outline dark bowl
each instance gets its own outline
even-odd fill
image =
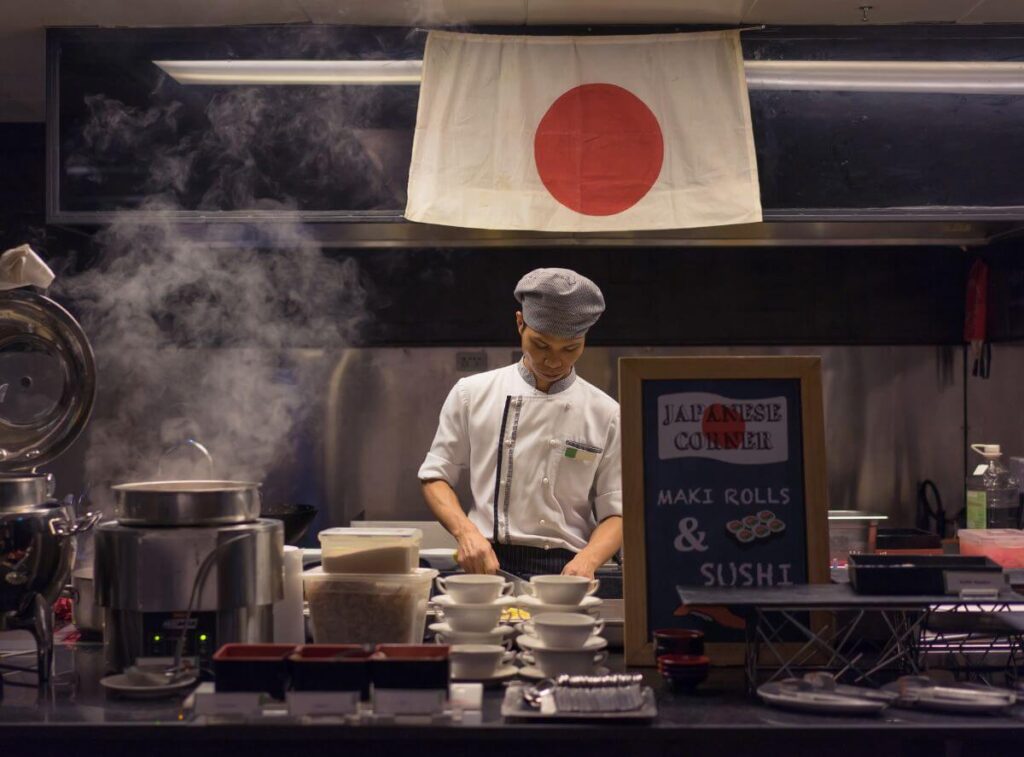
[[[661,657],[667,655],[704,655],[704,634],[700,630],[671,628],[654,630],[653,634],[656,657]]]
[[[284,538],[285,544],[294,545],[302,538],[317,514],[317,508],[311,505],[297,504],[283,504],[269,505],[264,503],[261,509],[260,517],[281,520],[284,525]]]
[[[708,657],[701,655],[665,655],[658,658],[658,669],[662,676],[674,689],[689,690],[694,688],[707,679],[710,667],[710,662]]]
[[[212,657],[214,670],[216,690],[231,692],[264,692],[277,699],[283,699],[287,685],[288,672],[285,659],[297,649],[295,644],[247,644],[237,643],[222,645]]]
[[[424,644],[383,644],[376,647],[376,652],[371,659],[371,677],[375,688],[410,689],[447,689],[449,682],[449,649],[448,645]]]
[[[288,658],[291,686],[295,691],[359,691],[363,700],[369,697],[370,671],[370,659],[373,653],[373,647],[351,644],[341,645],[315,644],[299,646]]]

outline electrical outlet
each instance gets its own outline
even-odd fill
[[[460,372],[465,372],[474,373],[486,371],[488,367],[488,361],[486,352],[482,350],[478,351],[460,351],[456,353],[456,370]]]

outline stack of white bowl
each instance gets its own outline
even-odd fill
[[[575,576],[553,575],[537,575],[522,587],[526,594],[518,598],[518,605],[531,614],[531,619],[522,623],[517,643],[522,651],[519,658],[524,665],[519,674],[529,678],[551,677],[562,674],[577,675],[599,674],[607,671],[601,666],[607,658],[607,641],[600,635],[604,624],[597,616],[602,600],[592,596],[599,586],[598,580]]]
[[[435,584],[440,593],[431,600],[441,620],[429,626],[439,643],[454,645],[469,644],[502,645],[514,629],[499,622],[501,615],[506,608],[517,602],[511,595],[514,586],[500,576],[473,574],[457,574],[450,576],[437,578]]]

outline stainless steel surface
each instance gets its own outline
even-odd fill
[[[250,523],[205,527],[148,528],[127,526],[111,520],[98,526],[96,537],[95,588],[97,604],[103,608],[104,638],[108,668],[117,672],[134,663],[145,650],[145,617],[152,613],[216,613],[216,643],[243,642],[269,642],[273,640],[273,603],[283,598],[283,524],[276,520],[262,519]],[[193,601],[192,593],[205,560],[216,551],[206,577]]]
[[[131,610],[105,608],[104,613],[104,643],[106,670],[120,672],[137,661],[140,656],[144,656],[144,613]],[[270,643],[273,639],[273,605],[258,605],[220,610],[216,614],[216,637],[218,644],[229,643]]]
[[[95,366],[91,347],[79,324],[67,311],[50,299],[21,288],[0,294],[0,446],[0,469],[7,471],[31,470],[56,458],[76,439],[86,425],[92,409],[96,388]]]
[[[0,513],[32,512],[52,499],[54,484],[53,476],[38,474],[12,475],[0,475]]]
[[[117,496],[116,517],[121,524],[132,526],[205,526],[246,523],[258,519],[261,503],[258,483],[235,481],[157,481],[123,484],[112,487]]]
[[[283,597],[283,526],[279,520],[261,519],[251,523],[217,527],[141,528],[110,521],[100,524],[96,530],[96,561],[94,566],[97,602],[101,607],[142,612],[184,611],[188,605],[196,573],[204,558],[223,541],[248,532],[254,537],[226,547],[219,556],[199,596],[195,609],[199,611],[215,611],[269,605]]]
[[[917,482],[927,477],[935,481],[949,508],[963,498],[963,358],[960,349],[929,346],[902,347],[804,347],[764,348],[587,348],[578,365],[580,376],[617,398],[617,359],[622,356],[815,354],[822,357],[829,498],[831,508],[862,510],[890,515],[890,525],[914,525]],[[416,474],[434,434],[441,405],[454,382],[469,374],[456,371],[456,355],[464,348],[400,348],[352,349],[340,354],[328,387],[324,453],[325,524],[342,525],[359,516],[374,520],[420,520],[430,517],[422,498]],[[1019,377],[1024,371],[1024,349],[1016,347],[1020,360],[999,359],[1007,351],[996,345],[994,379],[981,382],[977,403],[988,403],[1002,427],[1024,442],[1024,423],[1007,409],[1019,402]],[[481,348],[490,369],[508,364],[518,352],[512,346]],[[974,434],[973,441],[1003,441],[1008,451],[1016,450],[1005,436],[986,439]],[[466,473],[456,490],[465,503],[469,497]]]

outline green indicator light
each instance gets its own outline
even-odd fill
[[[158,634],[156,635],[154,635],[154,640],[155,642],[159,642],[161,640],[161,636]]]
[[[203,642],[207,641],[207,635],[205,634],[201,634],[199,638],[199,640]]]

